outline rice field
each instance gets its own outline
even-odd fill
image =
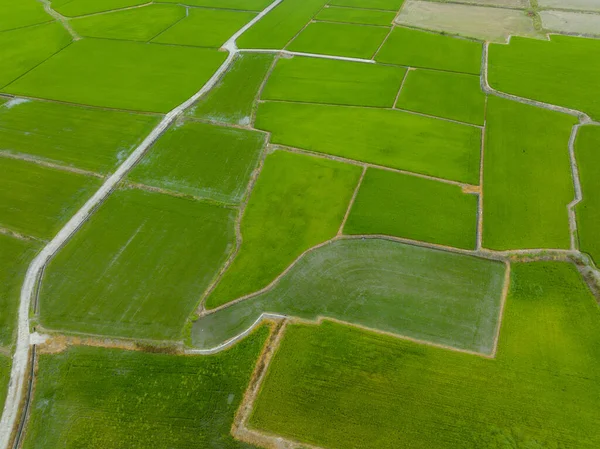
[[[319,158],[280,151],[268,155],[241,220],[242,243],[233,261],[210,295],[206,298],[206,307],[210,309],[261,289],[270,283],[289,265],[306,250],[335,236],[341,224],[351,198],[360,176],[360,168],[350,165]]]
[[[52,8],[61,14],[68,17],[73,17],[104,12],[124,8],[141,5],[148,3],[148,0],[50,0]]]
[[[116,191],[109,198],[52,260],[46,269],[39,297],[40,321],[44,327],[70,332],[81,332],[113,336],[152,339],[179,340],[188,315],[194,310],[202,294],[231,250],[234,240],[234,210],[173,196],[130,189]]]
[[[567,206],[574,198],[574,191],[568,149],[568,144],[572,126],[577,122],[574,117],[491,96],[488,101],[483,184],[484,195],[483,214],[483,247],[492,249],[549,248],[570,248],[570,235]]]
[[[4,406],[6,395],[8,383],[10,378],[11,358],[7,356],[0,354],[0,407],[3,408]]]
[[[257,11],[261,11],[271,4],[273,0],[185,0],[186,5],[210,8],[218,8],[234,10]],[[165,2],[174,3],[180,3],[182,0],[164,0]]]
[[[28,427],[24,440],[23,448],[57,448],[74,449],[83,445],[88,448],[125,447],[129,448],[168,447],[188,448],[195,447],[215,447],[227,449],[248,449],[253,446],[235,440],[230,434],[230,427],[268,333],[268,327],[264,326],[227,351],[211,356],[182,356],[79,346],[71,347],[58,354],[46,354],[39,356],[38,379]]]
[[[189,121],[178,127],[171,128],[162,136],[130,174],[128,180],[159,188],[226,203],[239,203],[244,195],[252,173],[256,167],[265,141],[265,135],[259,132],[241,129],[222,127],[210,124]]]
[[[290,103],[266,102],[259,105],[255,127],[272,133],[271,142],[384,166],[472,184],[478,184],[481,140],[481,129],[400,111],[382,109]]]
[[[341,7],[329,6],[321,10],[315,17],[315,20],[331,22],[351,23],[358,24],[387,26],[391,25],[396,14],[394,11],[385,11],[376,9],[372,10],[364,9],[358,9],[346,7]]]
[[[344,234],[382,234],[466,249],[475,249],[477,230],[477,195],[463,193],[460,186],[379,169],[367,169],[367,170],[343,230]]]
[[[250,327],[264,311],[314,321],[321,317],[339,320],[373,329],[483,353],[491,353],[497,327],[505,267],[502,263],[378,239],[351,239],[336,241],[307,254],[270,290],[198,319],[192,327],[192,342],[197,346],[211,348],[239,334]]]
[[[404,0],[330,0],[329,5],[343,6],[348,7],[364,8],[369,9],[369,8],[381,10],[391,10],[395,11],[401,8],[403,4]]]
[[[16,2],[9,0],[2,0],[0,3],[0,31],[5,31],[43,23],[51,21],[52,17],[45,12],[42,4],[35,0],[24,0]]]
[[[492,360],[406,341],[329,322],[317,326],[296,324],[287,327],[284,339],[270,367],[250,419],[250,427],[305,443],[334,449],[351,447],[372,448],[423,447],[483,448],[510,447],[562,447],[595,448],[600,442],[596,410],[600,396],[598,373],[600,362],[600,344],[597,330],[600,320],[598,305],[574,266],[566,263],[540,262],[513,265],[511,285],[496,358]]]
[[[295,56],[290,59],[279,58],[267,82],[261,95],[261,100],[270,100],[379,107],[392,107],[406,72],[405,68],[362,63]]]

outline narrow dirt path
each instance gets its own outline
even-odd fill
[[[39,0],[44,6],[45,11],[51,16],[59,22],[71,35],[74,41],[80,40],[81,36],[71,27],[67,18],[59,13],[53,9],[49,0]]]

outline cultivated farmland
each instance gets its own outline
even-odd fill
[[[315,17],[315,19],[324,21],[333,22],[352,23],[368,25],[373,25],[390,26],[396,14],[394,11],[371,10],[365,9],[356,9],[345,7],[339,7],[331,6],[321,10]]]

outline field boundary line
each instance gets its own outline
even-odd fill
[[[49,0],[38,0],[43,4],[46,12],[62,25],[65,29],[72,37],[76,41],[81,39],[81,37],[70,25],[67,18],[53,9]]]
[[[53,18],[49,18],[48,20],[42,22],[26,25],[20,26],[14,27],[16,28],[6,29],[0,30],[0,35],[3,33],[13,31],[24,29],[26,28],[30,28],[42,25],[48,24],[52,22],[56,22],[57,21]]]
[[[185,10],[185,15],[156,34],[146,41],[144,42],[148,43],[152,43],[152,41],[170,29],[178,24],[185,19],[188,18],[188,8],[184,8]]]
[[[47,242],[47,241],[36,237],[25,234],[20,233],[11,229],[0,226],[0,234],[15,238],[24,241],[26,241]]]
[[[79,175],[104,179],[106,176],[96,172],[55,163],[35,156],[24,153],[16,153],[4,150],[0,150],[0,157],[3,158],[23,161],[60,171],[70,172]]]
[[[326,1],[317,12],[313,14],[304,26],[283,46],[282,50],[284,50],[311,24],[315,22],[315,17],[319,14],[320,14],[323,9],[325,9],[328,4],[328,0],[326,0]]]
[[[387,26],[380,26],[382,27],[389,28],[389,30],[385,37],[381,43],[372,55],[370,59],[375,60],[375,58],[382,48],[387,41],[393,30],[394,30],[395,26],[394,24],[396,19],[398,16],[399,12],[398,12],[393,20],[391,25]]]
[[[477,226],[476,249],[481,250],[483,246],[483,209],[484,191],[483,187],[484,177],[484,168],[485,146],[485,137],[487,130],[486,126],[487,122],[488,95],[486,93],[484,107],[484,123],[482,131],[481,140],[480,161],[480,165],[479,169],[480,173],[479,180],[479,192],[477,212]]]
[[[579,123],[572,127],[572,129],[568,144],[570,161],[574,191],[574,199],[567,205],[570,231],[570,244],[572,250],[579,250],[578,229],[576,215],[576,206],[581,202],[583,198],[578,166],[575,151],[575,142],[580,128],[583,124]]]
[[[495,333],[492,352],[491,353],[491,358],[495,358],[497,354],[498,345],[500,336],[501,329],[503,321],[505,306],[509,291],[510,287],[511,277],[511,264],[508,260],[505,263],[505,271],[504,282],[501,294],[501,299],[498,317],[498,321]]]
[[[230,203],[213,199],[214,198],[200,196],[184,193],[136,182],[124,180],[122,184],[122,188],[127,188],[141,190],[165,195],[173,197],[191,200],[202,203],[225,208],[237,210],[238,204],[234,203]]]
[[[0,424],[0,449],[7,449],[19,413],[25,381],[30,339],[29,313],[32,299],[42,272],[46,264],[105,200],[154,143],[177,118],[215,85],[231,64],[237,52],[234,40],[283,0],[276,0],[231,37],[227,42],[228,56],[201,88],[191,97],[165,115],[158,124],[96,192],[71,218],[51,241],[38,253],[29,266],[22,285],[18,313],[17,340],[11,369],[10,380]],[[45,3],[49,0],[39,0]]]
[[[392,109],[396,109],[398,101],[407,78],[410,71],[413,70],[412,67],[407,67],[403,78],[392,106]]]
[[[267,71],[260,85],[256,95],[254,99],[252,107],[252,111],[250,121],[250,126],[255,130],[255,124],[258,106],[258,103],[260,100],[265,87],[272,74],[272,73],[280,58],[282,54],[278,53],[274,56],[273,62]]]
[[[462,188],[477,187],[470,184],[460,182],[419,173],[380,165],[347,158],[330,154],[283,145],[277,144],[273,144],[273,149],[302,154],[344,163],[364,167],[394,172],[405,175],[412,176],[457,186]]]
[[[348,206],[340,226],[338,231],[337,236],[343,235],[343,230],[347,221],[356,198],[360,189],[366,173],[368,166],[364,165],[360,176],[351,198],[348,204]]]
[[[122,8],[116,8],[108,10],[102,11],[86,14],[75,16],[62,16],[67,20],[76,20],[81,18],[85,18],[102,15],[110,14],[116,12],[137,9],[152,5],[153,4],[171,4],[169,3],[165,3],[149,1],[149,2],[143,4],[124,7]],[[172,4],[174,5],[183,6],[178,4]],[[57,12],[59,15],[61,14]],[[38,0],[43,1],[44,0]]]

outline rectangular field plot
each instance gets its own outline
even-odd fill
[[[482,44],[477,42],[429,32],[399,27],[395,27],[387,40],[375,57],[378,62],[421,68],[428,68],[456,72],[463,72],[477,75],[480,73]]]
[[[237,40],[237,47],[242,48],[283,49],[321,9],[327,2],[327,0],[285,0],[277,6],[246,32]]]
[[[320,103],[382,107],[392,107],[406,71],[404,68],[363,63],[296,56],[290,59],[279,59],[262,92],[261,99],[266,100],[278,100]]]
[[[25,435],[23,447],[28,449],[75,448],[101,449],[112,448],[144,449],[151,447],[162,448],[200,448],[251,449],[250,445],[235,440],[230,434],[230,429],[268,332],[267,327],[262,327],[227,351],[207,356],[182,356],[90,347],[74,346],[59,354],[44,354],[40,356],[35,394]]]
[[[330,6],[321,10],[319,14],[315,16],[315,20],[319,20],[332,22],[351,23],[369,25],[374,25],[391,26],[396,14],[395,11],[372,10]]]
[[[4,89],[10,93],[91,105],[142,111],[167,112],[196,93],[209,79],[226,58],[225,54],[216,50],[88,38],[76,42]]]
[[[163,5],[155,4],[133,9],[125,10],[79,18],[70,21],[71,26],[80,36],[114,39],[121,39],[146,42],[186,16],[185,8],[173,5]]]
[[[13,335],[16,324],[16,319],[21,287],[27,268],[34,257],[41,244],[36,242],[20,240],[0,233],[0,347],[5,346],[9,346],[13,340]]]
[[[234,238],[233,221],[235,211],[190,200],[136,190],[119,190],[112,195],[54,258],[46,269],[40,295],[40,311],[42,324],[48,328],[125,337],[175,340],[180,338],[186,320],[229,252]]]
[[[485,95],[481,90],[479,77],[467,74],[417,69],[410,70],[404,83],[397,102],[396,108],[403,109],[479,125],[484,125],[485,105]]]
[[[461,187],[432,180],[376,169],[368,169],[363,180],[344,229],[344,234],[383,234],[467,249],[475,249],[477,218],[477,196],[463,193]]]
[[[299,256],[306,250],[335,236],[340,225],[360,176],[360,168],[350,165],[324,159],[280,151],[276,151],[267,157],[263,168],[252,192],[241,222],[242,244],[235,258],[214,290],[207,298],[206,308],[213,308],[247,294],[253,293],[269,284]]]
[[[511,39],[509,45],[491,45],[489,51],[489,82],[492,87],[501,91],[586,112],[596,120],[600,119],[600,85],[597,81],[600,77],[600,58],[588,57],[600,53],[600,40],[552,35],[550,42],[546,41],[515,37]]]
[[[338,23],[313,22],[306,27],[286,48],[291,51],[349,57],[367,59],[371,59],[388,34],[390,28],[386,27]]]
[[[568,145],[571,128],[577,121],[574,117],[495,97],[488,97],[488,104],[484,159],[483,247],[500,250],[534,248],[569,248],[570,240],[567,205],[574,197]]]
[[[328,322],[319,326],[290,325],[272,362],[254,406],[249,427],[300,442],[333,449],[358,448],[388,449],[407,448],[482,448],[521,447],[594,449],[600,445],[597,409],[600,396],[600,341],[597,330],[600,325],[600,313],[595,300],[572,265],[556,263],[532,263],[514,266],[511,292],[507,302],[497,356],[494,360],[423,345]]]
[[[171,44],[218,48],[247,23],[255,17],[255,13],[249,12],[226,10],[189,8],[187,17],[155,38],[152,42]]]
[[[227,203],[236,203],[241,201],[266,139],[265,133],[248,130],[224,127],[204,123],[188,122],[181,126],[172,128],[165,133],[150,150],[129,176],[131,180],[152,186]]]
[[[10,0],[0,0],[0,31],[4,31],[43,23],[53,20],[53,18],[45,12],[42,3],[36,0],[21,0],[17,2]]]
[[[391,10],[395,11],[401,8],[404,0],[332,0],[328,3],[332,5],[349,7],[364,8],[368,9],[369,8],[383,10]]]
[[[60,23],[50,23],[0,33],[0,67],[0,90],[71,43],[71,37]]]
[[[27,235],[43,239],[50,239],[57,233],[68,220],[85,202],[95,192],[102,182],[100,179],[40,166],[33,163],[4,157],[0,157],[0,219],[0,226]]]
[[[185,0],[184,4],[186,5],[211,8],[252,11],[262,11],[271,4],[274,0]],[[161,0],[170,3],[182,3],[182,0]]]
[[[336,319],[370,328],[455,347],[485,353],[491,353],[498,323],[505,268],[502,263],[379,239],[350,239],[336,241],[303,256],[271,290],[199,318],[193,325],[192,340],[195,345],[207,348],[215,347],[247,329],[265,312],[283,314],[308,320],[315,320],[321,317]]]
[[[371,163],[472,184],[478,184],[481,140],[481,131],[473,127],[399,111],[368,108],[266,102],[259,105],[255,127],[272,132],[271,142],[334,155]]]
[[[274,60],[274,55],[264,54],[239,53],[230,68],[215,86],[194,105],[190,114],[195,117],[217,122],[241,125],[247,125],[251,123],[254,105],[263,81]]]
[[[590,254],[595,262],[596,266],[600,266],[600,240],[597,235],[600,223],[600,126],[587,126],[580,128],[575,149],[582,191],[583,199],[576,207],[579,242],[581,250]]]
[[[52,8],[61,14],[68,17],[72,17],[109,11],[148,3],[148,0],[51,0],[51,4]]]
[[[113,171],[148,134],[159,121],[159,117],[123,112],[102,110],[41,101],[26,101],[19,99],[14,99],[0,107],[0,153],[25,154],[44,160],[96,172],[105,173]]]

